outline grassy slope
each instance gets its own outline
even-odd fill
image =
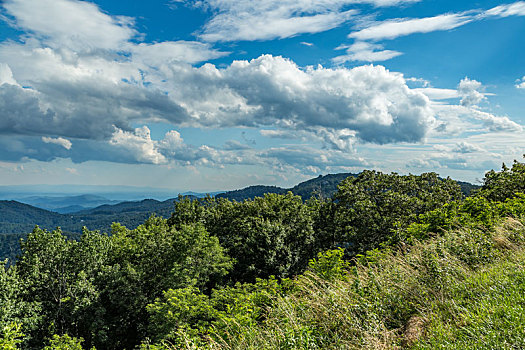
[[[311,272],[297,278],[295,291],[274,300],[263,321],[251,326],[237,326],[233,324],[225,331],[212,335],[212,341],[205,344],[203,348],[224,349],[520,349],[525,348],[525,220],[506,219],[493,229],[473,228],[458,229],[395,253],[377,253],[351,269],[344,277],[328,281]],[[195,348],[189,341],[188,348]]]

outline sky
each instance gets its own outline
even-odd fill
[[[460,180],[478,183],[486,171],[522,159],[525,149],[525,1],[389,0],[103,0],[91,1],[61,0],[0,0],[0,185],[63,184],[144,186],[199,191],[229,190],[256,184],[290,186],[319,175],[375,169],[380,171],[418,174],[431,171]]]

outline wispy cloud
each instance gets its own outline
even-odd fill
[[[368,27],[356,32],[350,33],[347,37],[362,40],[376,40],[392,39],[417,33],[425,33],[448,30],[456,28],[472,21],[473,19],[471,16],[463,14],[447,14],[433,17],[410,19],[395,19],[382,22]]]
[[[334,57],[332,61],[337,64],[341,64],[350,61],[360,61],[369,62],[384,61],[389,60],[395,57],[402,55],[402,53],[397,51],[389,50],[384,50],[383,46],[378,44],[374,44],[366,42],[359,41],[349,46],[340,46],[336,49],[346,49],[346,54]]]
[[[525,1],[519,1],[514,3],[501,5],[495,7],[486,11],[482,16],[487,17],[493,16],[502,18],[506,17],[515,16],[525,16]]]
[[[348,8],[360,4],[370,4],[377,7],[390,6],[417,2],[421,0],[322,0],[318,1],[302,0],[205,0],[203,1],[187,1],[188,4],[211,11],[214,15],[204,26],[199,36],[203,40],[211,42],[223,42],[245,40],[268,40],[278,38],[286,38],[305,33],[318,33],[338,27],[356,15],[359,11]]]
[[[63,147],[68,150],[71,149],[72,145],[71,141],[61,137],[56,138],[46,137],[45,136],[41,138],[44,143],[49,143],[59,145]]]
[[[397,38],[416,34],[429,33],[439,31],[446,31],[458,28],[472,22],[489,19],[494,19],[515,16],[525,16],[525,1],[519,1],[514,3],[502,5],[483,11],[484,10],[473,9],[469,11],[458,13],[451,13],[443,14],[431,17],[419,18],[403,18],[391,19],[380,22],[371,22],[364,25],[364,28],[350,33],[348,38],[357,40],[353,45],[346,45],[350,48],[348,55],[336,57],[334,61],[338,63],[348,61],[381,61],[390,59],[403,54],[397,51],[388,50],[376,51],[366,47],[366,41],[378,42],[384,40],[392,40]],[[372,47],[379,44],[373,44],[367,43]],[[383,49],[383,46],[377,47]]]

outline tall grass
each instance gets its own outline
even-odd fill
[[[265,312],[263,320],[248,326],[231,323],[219,330],[211,330],[204,341],[180,332],[187,349],[205,348],[211,349],[525,349],[525,227],[522,221],[508,218],[492,229],[466,228],[449,231],[440,236],[394,251],[378,252],[360,260],[335,280],[311,271],[295,279],[293,291],[286,295],[276,296],[271,305]],[[165,343],[164,348],[174,348]]]

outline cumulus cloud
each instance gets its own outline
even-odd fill
[[[341,64],[350,61],[360,61],[369,62],[384,61],[389,60],[398,56],[402,55],[402,53],[397,51],[388,50],[384,50],[382,45],[358,41],[358,42],[348,46],[341,46],[337,49],[346,49],[346,55],[337,56],[331,60],[337,64]]]
[[[216,113],[214,123],[218,119],[224,126],[241,125],[248,126],[285,125],[289,128],[302,130],[312,127],[320,127],[330,130],[348,129],[355,132],[355,136],[363,141],[377,143],[402,142],[418,142],[423,138],[434,117],[427,96],[407,88],[406,82],[401,74],[391,72],[381,66],[363,66],[350,69],[341,68],[331,69],[320,67],[303,70],[291,61],[283,58],[265,55],[250,61],[234,61],[231,66],[221,71],[216,69],[207,72],[216,77],[213,81],[216,86],[227,87],[232,96],[237,96],[236,103],[243,102],[245,107],[238,110],[227,109],[227,114]],[[219,111],[227,106],[222,105],[214,109]]]
[[[63,147],[68,150],[71,149],[72,145],[71,141],[61,137],[56,138],[46,137],[45,136],[41,138],[44,143],[49,143],[58,145]]]
[[[130,152],[138,162],[157,164],[161,164],[166,163],[166,159],[156,148],[156,142],[151,139],[150,130],[145,125],[144,127],[135,129],[135,132],[127,132],[120,129],[115,130],[113,135],[109,142],[117,147]]]
[[[490,113],[476,110],[472,110],[471,112],[475,118],[483,122],[483,124],[487,127],[489,131],[499,132],[506,131],[515,132],[519,132],[523,130],[523,127],[519,124],[511,120],[506,116],[496,116]]]
[[[150,69],[140,63],[95,60],[79,57],[74,65],[52,50],[31,49],[21,46],[0,47],[0,59],[7,59],[31,89],[5,84],[0,87],[0,105],[5,114],[0,122],[4,133],[25,134],[52,134],[63,137],[107,140],[113,136],[113,126],[132,133],[131,124],[138,121],[163,121],[174,125],[204,127],[273,126],[293,130],[305,130],[311,128],[324,128],[335,135],[340,128],[355,131],[355,137],[367,142],[381,143],[398,142],[418,142],[423,138],[432,120],[432,113],[427,96],[409,88],[401,74],[391,72],[380,66],[364,66],[351,69],[314,67],[302,69],[289,59],[267,55],[248,61],[235,61],[225,69],[209,64],[197,67],[178,61],[165,65],[160,69]],[[21,64],[16,48],[25,55]]]
[[[523,127],[506,116],[500,116],[474,108],[472,108],[461,105],[433,104],[433,108],[436,112],[439,123],[436,123],[436,129],[433,130],[433,133],[452,135],[459,135],[464,132],[475,132],[479,133],[492,132],[502,133],[503,132],[517,133],[522,131]]]
[[[440,144],[434,146],[434,149],[438,151],[447,152],[451,152],[465,154],[471,153],[482,152],[484,151],[482,147],[473,144],[465,141],[461,141],[456,143],[452,145],[448,145]]]
[[[459,153],[467,153],[482,152],[483,150],[482,148],[476,145],[463,141],[458,143],[453,147],[452,151]]]
[[[331,151],[321,150],[303,146],[299,147],[279,147],[273,148],[260,152],[259,157],[266,160],[270,164],[277,168],[282,167],[292,167],[302,169],[309,165],[311,173],[317,173],[328,168],[335,169],[345,167],[358,167],[362,168],[369,165],[363,158],[338,151]]]
[[[458,92],[461,98],[460,104],[467,107],[479,105],[478,104],[487,98],[485,96],[480,90],[484,89],[481,83],[475,80],[471,80],[467,77],[463,78],[458,85]]]

